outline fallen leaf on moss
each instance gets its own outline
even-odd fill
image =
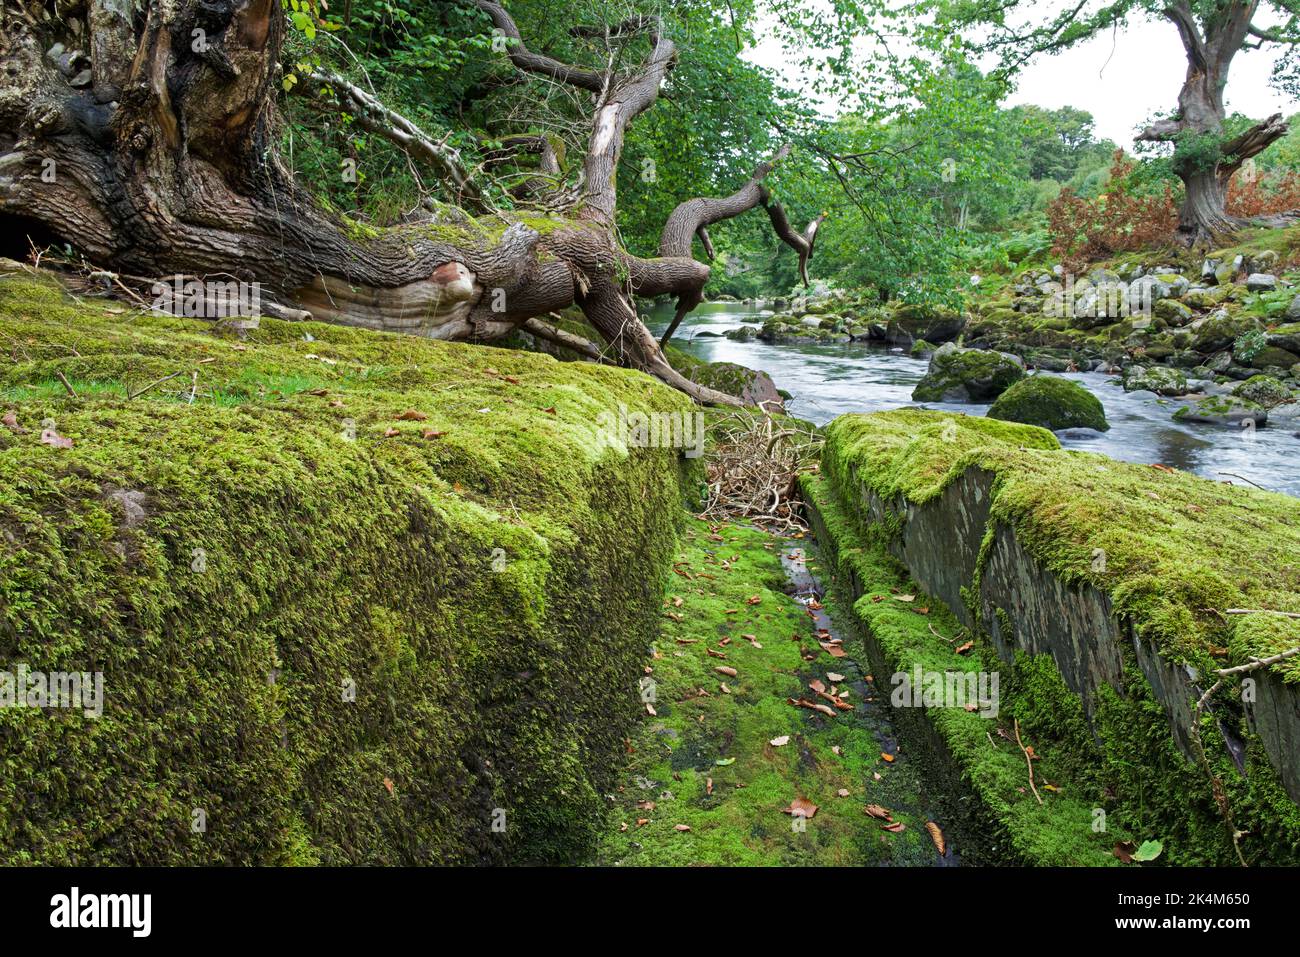
[[[736,669],[728,666],[718,666],[713,669],[717,672],[733,678],[738,677],[738,673]]]
[[[881,752],[882,759],[888,763],[892,763],[895,759],[895,756],[889,753],[885,752]]]
[[[914,601],[916,596],[913,594],[902,594],[893,596],[897,601],[909,603]]]
[[[398,429],[392,427],[388,427],[383,433],[383,437],[388,438],[395,437],[401,434]]]
[[[408,408],[396,417],[400,421],[424,421],[428,419],[428,415],[417,410]]]
[[[851,792],[847,789],[842,788],[837,791],[838,796],[842,798],[850,796]]]
[[[905,824],[902,822],[893,822],[893,823],[882,825],[880,829],[894,833],[900,833],[905,830]]]
[[[392,794],[394,790],[394,783],[391,778],[386,777],[383,779],[383,783],[388,792],[388,793]]]
[[[941,829],[934,821],[926,821],[925,826],[940,856],[946,855],[946,843]]]
[[[72,449],[74,445],[73,439],[60,435],[55,429],[43,429],[40,435],[40,442],[60,449]]]
[[[827,679],[834,683],[845,681],[845,676],[834,672],[827,672]]]
[[[781,747],[787,745],[790,739],[790,735],[784,735],[773,738],[769,742],[769,744],[774,747]]]
[[[679,832],[687,832],[691,831],[691,826],[684,824],[676,824],[674,827],[675,830]]]
[[[877,804],[869,804],[864,809],[865,813],[872,817],[886,821],[892,821],[892,815],[890,811],[882,806]]]
[[[796,797],[791,803],[790,807],[782,809],[782,813],[786,813],[794,816],[798,816],[808,819],[814,817],[819,807],[804,797]]]

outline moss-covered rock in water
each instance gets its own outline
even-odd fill
[[[966,326],[967,318],[960,313],[939,307],[905,304],[898,307],[888,321],[886,329],[886,338],[891,344],[909,346],[916,340],[920,339],[936,343],[943,343],[957,338]]]
[[[0,864],[392,864],[575,860],[588,856],[606,816],[605,797],[625,756],[623,738],[635,719],[645,650],[657,633],[662,577],[671,558],[685,488],[695,489],[699,474],[678,448],[628,448],[616,424],[620,403],[633,412],[692,414],[688,400],[642,374],[603,366],[312,323],[262,322],[244,341],[221,336],[203,321],[132,313],[117,304],[69,301],[47,281],[0,279],[0,336],[12,349],[0,375],[0,407],[13,416],[0,430],[0,670],[103,672],[102,718],[72,708],[0,707]]]
[[[829,424],[821,476],[803,482],[835,547],[842,574],[862,596],[855,609],[892,669],[942,671],[951,666],[952,644],[929,637],[925,619],[902,616],[890,596],[902,589],[933,610],[941,599],[972,635],[969,654],[1002,674],[999,718],[993,723],[942,705],[900,717],[925,724],[930,742],[974,789],[990,818],[1003,827],[1002,855],[1031,862],[1108,863],[1114,841],[1159,839],[1168,863],[1232,865],[1294,863],[1300,853],[1300,768],[1293,743],[1300,738],[1300,661],[1293,658],[1251,671],[1248,694],[1239,673],[1210,678],[1223,669],[1269,657],[1300,644],[1300,620],[1275,613],[1300,613],[1300,513],[1294,498],[1062,449],[1051,433],[1027,426],[914,409],[842,417]],[[1023,755],[1010,736],[1017,724],[1024,743],[1034,748],[1041,804],[1026,790]],[[887,571],[887,559],[902,560],[916,584]],[[1105,811],[1105,834],[1093,833],[1094,809]],[[1195,707],[1210,686],[1215,689],[1201,710]],[[1262,611],[1228,616],[1231,608]]]
[[[919,339],[912,343],[909,353],[913,358],[928,358],[936,349],[937,347],[923,339]]]
[[[1284,383],[1270,376],[1256,375],[1238,384],[1232,391],[1233,395],[1258,404],[1267,409],[1292,401],[1292,390]]]
[[[912,398],[919,402],[942,401],[991,401],[1025,375],[1023,365],[1013,356],[989,350],[962,349],[948,342],[934,353],[926,373],[913,390]]]
[[[1172,413],[1173,419],[1182,422],[1217,425],[1239,428],[1246,422],[1258,427],[1266,424],[1268,417],[1267,409],[1256,402],[1234,395],[1213,395],[1201,398],[1187,405],[1181,406]]]
[[[1104,431],[1110,429],[1101,402],[1085,388],[1077,383],[1057,376],[1038,374],[1021,380],[1013,385],[994,401],[987,414],[991,418],[1039,426],[1051,430],[1086,428]]]
[[[739,398],[747,404],[760,407],[769,412],[784,412],[784,400],[770,376],[765,372],[729,362],[708,362],[670,344],[665,351],[665,355],[671,365],[685,377],[696,383]]]
[[[1175,396],[1187,394],[1188,386],[1186,374],[1180,369],[1157,366],[1135,366],[1125,368],[1123,376],[1123,387],[1125,392],[1148,391],[1165,396]]]

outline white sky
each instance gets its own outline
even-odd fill
[[[1036,104],[1050,109],[1068,105],[1089,111],[1094,117],[1096,134],[1131,150],[1134,131],[1157,112],[1168,112],[1176,107],[1177,95],[1186,71],[1186,60],[1175,28],[1169,22],[1135,19],[1135,23],[1113,35],[1110,31],[1063,53],[1035,58],[1020,74],[1017,90],[1006,100],[1006,105]],[[1225,100],[1229,112],[1237,111],[1258,120],[1278,111],[1288,114],[1300,111],[1300,103],[1273,90],[1268,84],[1274,57],[1267,48],[1258,51],[1242,50],[1233,61]],[[746,52],[746,58],[776,71],[788,88],[799,89],[803,84],[795,60],[769,31],[755,48]],[[1044,18],[1058,5],[1051,3],[1035,3]]]

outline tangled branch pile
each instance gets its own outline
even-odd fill
[[[778,425],[771,416],[746,410],[737,410],[727,414],[710,425],[711,444],[707,469],[708,491],[702,518],[743,520],[774,531],[804,530],[808,527],[796,508],[797,474],[814,466],[818,459],[822,439],[813,428],[799,429]]]

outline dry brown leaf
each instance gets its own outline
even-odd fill
[[[676,824],[674,827],[675,830],[679,832],[686,832],[691,831],[691,826],[684,824]]]
[[[789,735],[784,735],[773,738],[769,742],[769,744],[774,747],[782,747],[789,743],[790,737]]]
[[[713,669],[717,672],[733,678],[738,677],[738,673],[736,669],[728,666],[718,666]]]
[[[417,410],[408,408],[396,417],[400,421],[424,421],[428,419],[428,415]]]
[[[74,445],[73,439],[60,435],[55,429],[49,428],[43,430],[40,435],[40,442],[59,449],[71,449]]]
[[[395,437],[401,434],[398,429],[392,427],[388,427],[383,434],[383,437],[388,438]]]
[[[944,856],[946,852],[946,845],[943,833],[939,826],[934,821],[926,821],[925,826],[940,856]]]
[[[827,672],[827,679],[834,683],[838,683],[845,680],[845,676],[834,672]]]
[[[894,755],[886,752],[882,752],[881,755],[882,759],[888,763],[892,763],[895,759]]]
[[[386,777],[383,779],[383,783],[388,792],[392,794],[394,790],[394,783],[391,778]]]
[[[892,815],[890,811],[882,806],[877,804],[869,804],[864,809],[865,813],[875,818],[889,822],[892,821]]]
[[[838,796],[842,798],[850,796],[851,792],[847,789],[842,788],[837,791]]]
[[[880,826],[884,830],[895,833],[900,833],[905,830],[905,824],[902,822],[895,822]]]
[[[440,438],[446,435],[446,432],[432,429],[425,429],[422,434],[422,437],[426,440],[431,440]]]
[[[781,811],[794,816],[798,816],[810,819],[815,816],[818,806],[804,797],[797,797],[791,802],[791,806]]]

